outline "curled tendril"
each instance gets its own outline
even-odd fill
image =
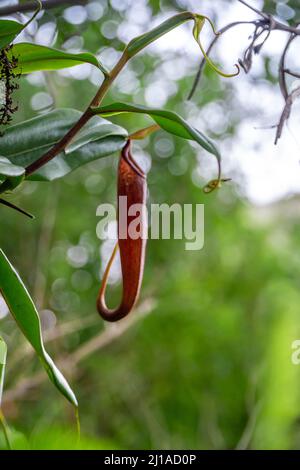
[[[193,35],[205,59],[212,69],[221,76],[225,78],[231,78],[238,75],[240,72],[240,68],[238,64],[234,64],[238,71],[228,74],[219,69],[212,61],[207,54],[201,43],[200,38],[200,34],[202,30],[206,20],[208,21],[215,35],[219,37],[220,33],[216,31],[215,27],[213,23],[210,18],[205,16],[199,15],[194,15],[194,22]]]
[[[214,36],[219,36],[221,33],[218,31],[217,31],[213,22],[210,18],[204,15],[196,15],[200,18],[199,19],[202,17],[204,21],[204,23],[206,19],[209,23],[212,29],[214,34],[216,35]]]

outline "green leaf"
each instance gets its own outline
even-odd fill
[[[40,11],[42,7],[40,0],[36,0],[37,8],[32,17],[24,24],[15,21],[9,20],[0,20],[0,50],[4,48],[10,44],[20,33],[24,29],[31,23]]]
[[[118,136],[127,137],[128,135],[127,131],[123,128],[119,126],[115,125],[108,121],[95,116],[89,120],[88,124],[84,126],[65,149],[65,153],[68,154],[73,152],[83,146],[91,142],[94,142],[109,136]]]
[[[0,141],[0,154],[5,155],[13,164],[25,167],[37,160],[62,138],[81,116],[81,112],[71,109],[58,109],[51,112],[9,127]],[[50,181],[64,176],[80,166],[118,151],[124,146],[127,134],[126,130],[99,117],[95,116],[87,123],[69,145],[67,149],[44,166],[37,172],[30,176],[30,179]]]
[[[15,188],[16,187],[21,183],[24,178],[25,174],[25,170],[23,167],[15,165],[8,160],[7,158],[3,157],[0,156],[0,181],[3,181],[7,179],[10,181],[11,189]]]
[[[113,153],[118,152],[123,148],[126,140],[124,136],[112,135],[112,136],[97,140],[81,147],[71,153],[66,154],[62,153],[57,156],[36,172],[27,179],[41,181],[52,181],[65,176],[79,167],[88,163],[113,154]]]
[[[39,316],[35,306],[28,292],[19,275],[0,248],[0,290],[14,319],[26,338],[34,349],[42,363],[50,379],[59,391],[76,407],[78,406],[76,398],[68,383],[56,366],[46,351],[43,342]]]
[[[90,53],[83,53],[73,54],[48,47],[30,43],[17,43],[10,49],[8,56],[10,57],[14,56],[18,59],[18,63],[14,73],[25,74],[37,71],[48,71],[61,69],[71,67],[85,63],[91,64],[104,71],[103,67],[99,63],[96,57]]]
[[[170,133],[183,138],[197,142],[202,147],[217,158],[219,166],[221,158],[219,151],[213,142],[201,132],[190,125],[181,117],[174,112],[158,109],[152,109],[144,106],[127,104],[127,103],[116,102],[110,105],[96,108],[91,108],[95,114],[99,114],[103,116],[110,116],[123,113],[140,113],[149,115],[160,127]]]
[[[23,29],[24,25],[18,22],[10,20],[0,20],[0,49],[2,49],[10,44],[15,38]]]
[[[34,161],[50,147],[54,145],[72,126],[81,117],[81,112],[71,109],[58,109],[48,113],[40,115],[7,128],[0,140],[0,154],[8,158],[13,163],[25,167]]]
[[[239,74],[239,67],[236,63],[237,72],[230,74],[225,73],[218,69],[218,68],[207,55],[202,45],[199,37],[206,20],[209,22],[215,35],[219,34],[216,31],[212,22],[208,17],[186,11],[176,15],[170,18],[148,32],[131,40],[125,50],[125,54],[130,58],[165,34],[189,20],[194,20],[193,35],[196,41],[209,66],[216,72],[222,76],[228,78],[234,77]]]
[[[179,26],[189,20],[194,20],[195,16],[193,13],[187,11],[176,15],[168,19],[153,29],[146,33],[135,38],[130,41],[126,48],[127,56],[132,57],[133,56],[153,42],[173,29]]]

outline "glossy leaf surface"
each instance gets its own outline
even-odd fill
[[[43,342],[41,330],[41,326],[39,316],[35,306],[28,292],[19,275],[1,249],[0,250],[0,291],[10,311],[21,331],[34,349],[42,363],[50,379],[56,387],[73,405],[77,407],[77,401],[75,396],[69,385],[63,375],[58,369],[46,351]]]

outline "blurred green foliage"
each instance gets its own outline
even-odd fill
[[[172,240],[149,241],[141,300],[154,299],[157,305],[123,334],[75,365],[71,360],[80,347],[105,331],[105,326],[96,314],[95,301],[100,281],[100,242],[96,235],[96,208],[101,202],[115,202],[117,155],[93,163],[52,184],[26,182],[11,199],[36,215],[35,221],[31,221],[1,207],[1,244],[26,281],[39,307],[46,332],[78,320],[77,326],[46,345],[53,356],[70,360],[66,372],[79,398],[83,437],[81,444],[76,444],[74,418],[71,410],[46,380],[33,385],[40,366],[27,349],[9,315],[0,320],[1,332],[9,347],[6,386],[9,399],[4,402],[4,411],[13,429],[15,448],[53,448],[198,449],[227,448],[284,449],[300,447],[299,369],[291,361],[291,343],[300,336],[299,302],[300,260],[299,256],[300,226],[296,209],[297,198],[266,208],[256,208],[241,197],[233,184],[225,186],[218,192],[205,196],[201,190],[207,180],[198,176],[199,159],[190,144],[160,132],[135,147],[137,152],[151,157],[151,169],[148,175],[150,202],[205,203],[205,246],[201,252],[184,251],[184,241]],[[102,51],[108,60],[124,47],[123,41],[112,33],[113,27],[124,21],[125,9],[120,11],[121,2],[91,1],[102,8],[101,18],[71,25],[59,9],[46,12],[39,21],[40,29],[51,22],[56,24],[57,32],[52,45],[60,47],[67,41],[80,42],[82,49],[97,53]],[[22,121],[42,110],[31,105],[42,103],[42,93],[49,92],[58,106],[84,109],[96,90],[95,78],[76,79],[70,75],[53,73],[39,79],[22,78],[18,98],[20,107],[14,121]],[[145,92],[164,73],[166,62],[181,63],[184,53],[179,51],[161,54],[151,50],[135,58],[129,66],[124,81],[119,80],[106,99],[149,104]],[[193,112],[201,115],[201,109],[216,101],[228,110],[231,91],[231,82],[221,80],[207,68],[194,104],[186,104],[185,100],[191,85],[193,71],[187,66],[185,75],[167,79],[174,86],[164,105],[185,115]],[[138,2],[150,10],[150,14],[185,9],[188,2]],[[143,117],[124,116],[113,119],[132,132],[150,121]],[[200,170],[215,169],[213,158],[201,151]],[[222,137],[234,137],[234,119],[222,131]],[[120,286],[111,287],[111,303],[118,303]],[[216,139],[219,133],[208,127],[209,134]]]
[[[277,15],[280,19],[288,21],[291,24],[298,24],[300,20],[300,6],[298,0],[265,0],[264,5],[264,10],[269,13]]]

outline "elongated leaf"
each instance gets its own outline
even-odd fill
[[[93,117],[80,131],[73,139],[70,144],[66,147],[65,152],[67,154],[71,153],[77,150],[88,143],[97,141],[101,138],[102,139],[109,136],[118,136],[127,137],[128,133],[125,129],[119,126],[115,125],[108,121],[104,119],[100,119]]]
[[[69,154],[61,153],[56,157],[29,177],[30,180],[43,181],[52,181],[63,177],[79,167],[88,163],[113,154],[113,153],[118,152],[123,148],[126,140],[124,136],[112,135],[113,136],[103,138],[85,145]]]
[[[42,6],[40,0],[36,0],[37,8],[32,17],[24,24],[15,21],[9,20],[0,20],[0,50],[5,47],[9,45],[18,35],[24,29],[31,23],[39,12]]]
[[[10,20],[0,20],[0,49],[4,48],[5,47],[11,43],[15,38],[23,29],[24,25],[18,22]]]
[[[79,111],[71,109],[58,109],[46,114],[41,115],[9,127],[5,131],[4,135],[0,138],[0,154],[8,158],[12,163],[24,167],[31,163],[50,147],[54,145],[72,126],[82,115]]]
[[[110,105],[92,109],[94,113],[104,116],[110,116],[123,113],[140,113],[149,115],[161,128],[172,134],[189,140],[193,140],[214,156],[220,161],[220,154],[217,148],[213,142],[201,132],[190,125],[181,117],[174,112],[158,109],[152,109],[144,106],[127,104],[127,103],[116,102]]]
[[[7,158],[3,157],[0,156],[0,181],[3,181],[8,178],[11,184],[11,188],[14,188],[20,184],[24,178],[25,174],[25,169],[22,167],[12,164]]]
[[[173,16],[162,23],[148,32],[133,39],[129,43],[126,48],[127,53],[130,58],[153,42],[173,29],[179,26],[189,20],[194,20],[195,16],[193,13],[187,11]]]
[[[28,292],[19,275],[0,248],[0,290],[6,302],[8,307],[16,322],[26,338],[35,350],[43,365],[50,379],[56,387],[74,406],[78,406],[76,398],[65,378],[57,368],[46,351],[43,342],[40,321],[36,308]]]
[[[85,63],[91,64],[102,70],[104,69],[99,63],[96,57],[90,53],[83,53],[73,54],[48,47],[29,43],[16,43],[9,52],[9,56],[13,56],[18,59],[18,63],[15,72],[22,74],[26,74],[37,71],[48,71],[61,69],[71,67]]]
[[[125,52],[130,59],[132,57],[153,42],[173,29],[179,26],[189,20],[194,20],[193,35],[196,41],[209,66],[217,73],[226,78],[230,78],[238,75],[240,70],[238,65],[236,64],[237,71],[229,74],[222,71],[213,63],[206,53],[200,41],[200,35],[206,20],[209,22],[215,35],[217,33],[212,22],[208,17],[198,14],[186,11],[176,15],[168,19],[153,29],[146,33],[131,40],[127,46]]]
[[[58,109],[47,114],[39,116],[8,128],[0,141],[0,154],[5,155],[13,164],[25,167],[35,161],[57,143],[78,120],[83,113],[72,109]],[[99,117],[95,116],[88,122],[65,150],[37,172],[31,175],[30,179],[50,181],[64,176],[80,166],[118,151],[123,147],[127,134],[126,130]]]

